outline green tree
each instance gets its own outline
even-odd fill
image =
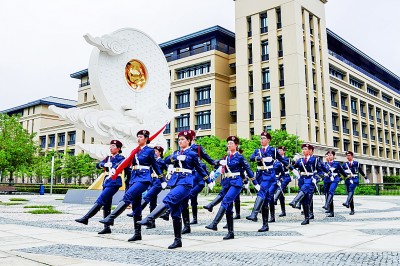
[[[22,126],[19,121],[19,116],[9,116],[6,114],[0,114],[0,172],[9,171],[9,183],[13,183],[13,177],[14,173],[23,167],[29,165],[33,160],[35,154],[40,149],[33,139],[35,134],[29,134]]]
[[[276,147],[281,146],[285,146],[287,150],[285,155],[290,158],[292,158],[293,157],[295,153],[301,153],[301,146],[303,142],[304,141],[300,140],[298,136],[287,133],[288,132],[284,130],[280,130],[276,129],[278,130],[273,130],[268,132],[270,133],[272,138],[270,144],[271,146]]]

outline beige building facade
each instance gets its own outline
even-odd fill
[[[163,132],[171,149],[177,149],[176,136],[179,131],[187,129],[200,129],[198,136],[214,135],[223,138],[232,135],[248,138],[265,130],[283,129],[316,146],[316,155],[323,156],[328,149],[334,149],[337,153],[337,160],[345,161],[344,151],[351,150],[374,182],[382,182],[383,175],[399,174],[400,166],[400,78],[325,27],[325,0],[279,0],[261,1],[235,0],[235,33],[218,26],[213,27],[160,44],[169,64],[171,80],[171,92],[168,104],[178,115]],[[48,140],[51,135],[57,136],[75,131],[76,142],[96,143],[95,139],[81,130],[74,129],[72,125],[66,124],[53,117],[44,109],[40,113],[41,119],[31,122],[32,115],[22,117],[21,122],[38,134],[38,141],[41,137]],[[70,75],[80,81],[76,106],[82,108],[99,108],[91,90],[87,69]],[[67,146],[63,145],[59,150],[66,150]],[[50,148],[46,142],[43,148]]]

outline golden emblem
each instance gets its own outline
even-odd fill
[[[125,78],[129,86],[136,91],[141,91],[144,87],[147,81],[147,71],[143,63],[137,60],[133,59],[126,64],[125,71]]]

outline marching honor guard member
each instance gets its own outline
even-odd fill
[[[116,218],[132,203],[132,207],[135,233],[128,241],[136,241],[142,239],[141,232],[141,226],[135,222],[142,220],[142,216],[141,215],[142,211],[141,207],[142,193],[147,190],[152,181],[151,171],[151,167],[160,179],[162,176],[162,172],[159,167],[159,165],[156,161],[154,149],[148,147],[150,131],[146,130],[140,130],[137,134],[137,141],[140,148],[139,150],[132,159],[132,171],[130,181],[130,186],[124,195],[123,198],[115,209],[104,219],[99,222],[108,225],[113,225]]]
[[[326,210],[327,217],[334,217],[334,207],[333,198],[338,185],[341,179],[339,175],[347,176],[343,169],[340,163],[334,160],[335,158],[335,151],[329,150],[326,154],[326,161],[325,165],[331,172],[331,176],[325,176],[324,179],[325,204],[322,208]]]
[[[286,188],[291,181],[292,180],[288,170],[280,163],[279,174],[277,172],[276,175],[279,175],[279,180],[277,180],[278,188],[274,196],[274,205],[277,205],[278,200],[279,200],[281,208],[281,214],[279,214],[279,217],[283,217],[286,216],[285,203],[285,199],[284,192]],[[291,164],[291,160],[289,159],[285,156],[286,148],[285,146],[279,146],[278,149],[279,154],[285,159],[289,160],[289,164]],[[271,217],[275,217],[275,210],[271,208]]]
[[[107,156],[104,160],[96,164],[96,168],[101,169],[102,167],[107,174],[104,178],[103,185],[103,190],[93,206],[86,215],[79,219],[76,219],[75,221],[86,225],[88,224],[88,220],[92,217],[103,207],[103,218],[107,217],[111,213],[112,198],[122,185],[122,179],[119,175],[115,180],[111,178],[120,162],[122,162],[125,158],[121,153],[122,143],[117,140],[112,140],[110,143],[110,150],[111,156]],[[104,225],[104,229],[97,234],[107,234],[111,233],[110,225]],[[131,171],[128,166],[124,171],[124,175],[129,176]]]
[[[246,172],[248,176],[255,186],[259,189],[260,187],[254,177],[254,175],[250,168],[249,163],[245,159],[238,151],[239,139],[233,135],[227,138],[228,155],[223,159],[218,162],[222,167],[222,171],[227,183],[224,189],[224,196],[219,210],[211,224],[206,226],[205,228],[217,231],[217,226],[221,219],[226,214],[228,233],[222,240],[234,239],[233,220],[233,203],[241,191],[243,184],[242,177],[242,173]]]
[[[353,160],[353,156],[354,156],[353,152],[349,151],[346,152],[346,157],[348,161],[342,164],[342,167],[345,172],[347,176],[345,183],[347,190],[348,196],[346,202],[341,205],[345,206],[347,208],[351,207],[350,208],[350,215],[354,215],[354,192],[359,183],[359,174],[361,174],[365,179],[366,184],[367,183],[371,183],[370,182],[366,175],[363,171],[361,166],[358,162]]]
[[[275,160],[277,160],[283,164],[285,168],[293,169],[293,167],[289,164],[288,160],[283,158],[275,148],[269,146],[271,139],[271,135],[266,132],[262,132],[260,138],[262,148],[255,149],[249,160],[257,162],[257,168],[258,182],[262,182],[260,183],[261,188],[258,192],[251,215],[246,217],[246,219],[256,222],[258,213],[262,211],[263,226],[257,231],[262,232],[269,231],[268,223],[269,209],[268,211],[269,202],[274,202],[274,193],[271,193],[273,187],[277,182],[275,174],[274,165]]]
[[[310,213],[310,204],[313,199],[313,195],[317,182],[316,173],[324,173],[324,176],[328,176],[330,174],[330,170],[325,167],[325,166],[317,157],[313,156],[314,147],[310,144],[306,143],[302,145],[302,151],[304,158],[298,159],[294,166],[294,168],[300,171],[300,175],[304,177],[304,183],[300,188],[299,192],[293,200],[289,205],[295,208],[298,202],[302,202],[304,213],[305,218],[301,225],[309,224],[309,220],[313,218]]]
[[[156,174],[153,169],[151,171],[152,181],[151,185],[148,187],[147,192],[143,198],[141,202],[141,206],[142,210],[150,203],[150,212],[152,211],[156,208],[158,195],[166,186],[167,182],[161,182],[164,181],[164,177],[162,175],[161,177]],[[160,146],[155,146],[154,149],[156,161],[161,171],[167,170],[167,167],[163,159],[163,153],[164,149]],[[148,228],[146,229],[151,229],[156,227],[155,222],[151,225],[146,227]],[[126,216],[133,217],[134,217],[134,213],[130,213]]]
[[[209,178],[206,172],[200,165],[198,155],[188,147],[193,137],[188,131],[183,131],[178,133],[178,143],[181,149],[181,150],[176,151],[165,159],[165,164],[173,164],[174,169],[170,179],[168,181],[168,186],[171,187],[171,191],[167,194],[163,200],[163,204],[159,204],[148,216],[141,221],[137,222],[140,225],[148,225],[166,211],[166,209],[169,209],[172,218],[175,238],[173,243],[167,248],[172,249],[182,247],[182,222],[181,218],[182,208],[182,201],[188,197],[193,186],[193,181],[195,178],[193,171],[194,170],[206,180]],[[209,186],[211,190],[214,184],[210,182]]]

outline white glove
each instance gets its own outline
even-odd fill
[[[181,161],[185,161],[186,157],[186,155],[178,155],[177,158],[177,160]]]
[[[165,189],[167,186],[167,182],[162,182],[161,185],[162,189]]]
[[[298,153],[296,153],[293,158],[294,161],[296,161],[300,159],[301,157],[302,156]]]
[[[172,174],[174,171],[174,166],[171,164],[169,165],[167,170],[168,174]]]
[[[367,177],[365,180],[366,185],[367,184],[371,183],[370,182],[370,181]]]
[[[281,183],[278,179],[277,181],[277,184],[280,188],[281,184]]]
[[[350,169],[347,169],[346,168],[345,173],[350,174],[352,173]]]
[[[221,160],[219,161],[220,165],[224,166],[227,165],[227,160]]]
[[[353,184],[354,183],[353,180],[350,180],[350,183]]]
[[[330,179],[333,183],[334,180],[334,177],[332,176],[331,175]]]
[[[244,187],[247,191],[249,188],[249,183],[248,183],[244,185]]]
[[[115,174],[116,170],[117,169],[111,168],[109,172],[109,175],[112,176]]]
[[[209,189],[212,190],[215,185],[215,182],[212,182],[208,184]]]
[[[312,183],[316,184],[317,182],[318,181],[314,178],[312,178]]]
[[[262,158],[263,162],[271,162],[273,160],[272,157],[264,157]]]
[[[209,176],[211,180],[214,180],[215,178],[215,171],[213,171],[215,170],[211,171]]]
[[[257,191],[260,191],[261,188],[259,184],[258,184],[254,186]]]
[[[112,167],[112,163],[110,162],[108,162],[104,164],[104,167]]]
[[[292,172],[297,178],[300,178],[300,174],[297,169],[293,169]]]
[[[330,170],[332,172],[334,172],[336,169],[337,168],[331,167]]]

